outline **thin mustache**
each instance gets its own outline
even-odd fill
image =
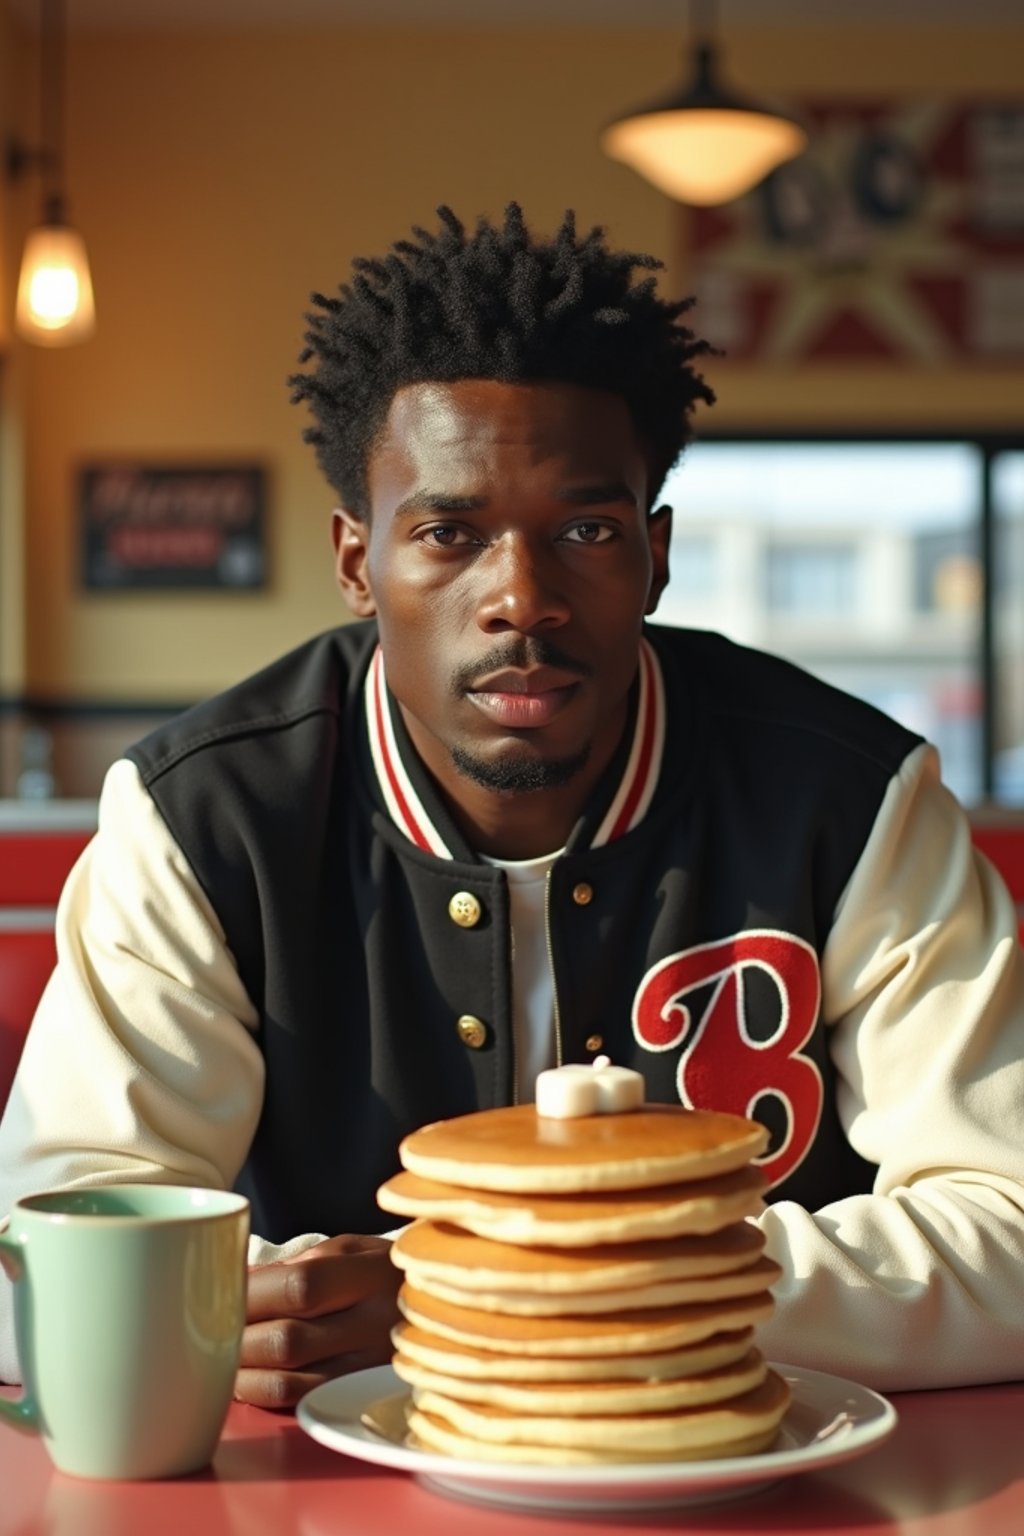
[[[459,667],[453,672],[450,683],[452,694],[461,695],[475,687],[476,680],[507,669],[525,670],[530,667],[547,666],[588,678],[594,673],[592,666],[566,652],[549,640],[536,637],[513,637],[491,650],[485,657]]]

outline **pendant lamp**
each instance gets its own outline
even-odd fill
[[[16,299],[15,329],[25,340],[46,346],[68,345],[88,338],[95,328],[94,298],[87,252],[82,237],[68,222],[63,185],[63,80],[65,49],[64,0],[42,0],[42,57],[40,107],[43,144],[34,149],[15,143],[8,150],[8,170],[15,180],[35,166],[42,170],[44,185],[42,218],[28,235],[24,246]]]
[[[600,142],[606,155],[630,166],[673,200],[706,207],[731,201],[752,188],[778,166],[802,152],[808,142],[806,132],[794,118],[725,87],[718,78],[716,45],[713,40],[713,4],[695,2],[691,7],[694,34],[688,83],[664,98],[621,116],[603,131]]]

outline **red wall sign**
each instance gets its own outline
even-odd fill
[[[920,365],[1018,363],[1024,360],[1024,103],[912,101],[894,103],[853,101],[807,102],[797,109],[812,134],[810,149],[735,203],[681,213],[681,287],[699,297],[694,329],[722,348],[730,359],[782,365],[810,360],[896,362]]]
[[[263,587],[266,579],[265,523],[265,475],[262,468],[253,465],[165,466],[134,463],[111,463],[83,468],[79,474],[78,499],[82,585],[95,590],[211,588],[240,590]]]

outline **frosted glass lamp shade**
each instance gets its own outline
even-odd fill
[[[52,346],[67,345],[87,339],[95,328],[95,305],[88,259],[82,235],[68,225],[45,223],[31,230],[25,243],[17,293],[15,324],[19,335],[33,343]]]
[[[691,107],[645,113],[621,120],[605,130],[600,145],[610,157],[627,164],[669,197],[688,204],[705,206],[725,203],[742,195],[780,165],[805,149],[808,137],[797,124],[786,118],[740,109]]]

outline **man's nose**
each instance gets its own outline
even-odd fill
[[[520,536],[499,541],[478,565],[483,585],[477,610],[479,627],[492,634],[509,628],[523,632],[560,626],[568,621],[571,612],[564,584],[564,572],[555,552],[549,547],[540,547]]]

